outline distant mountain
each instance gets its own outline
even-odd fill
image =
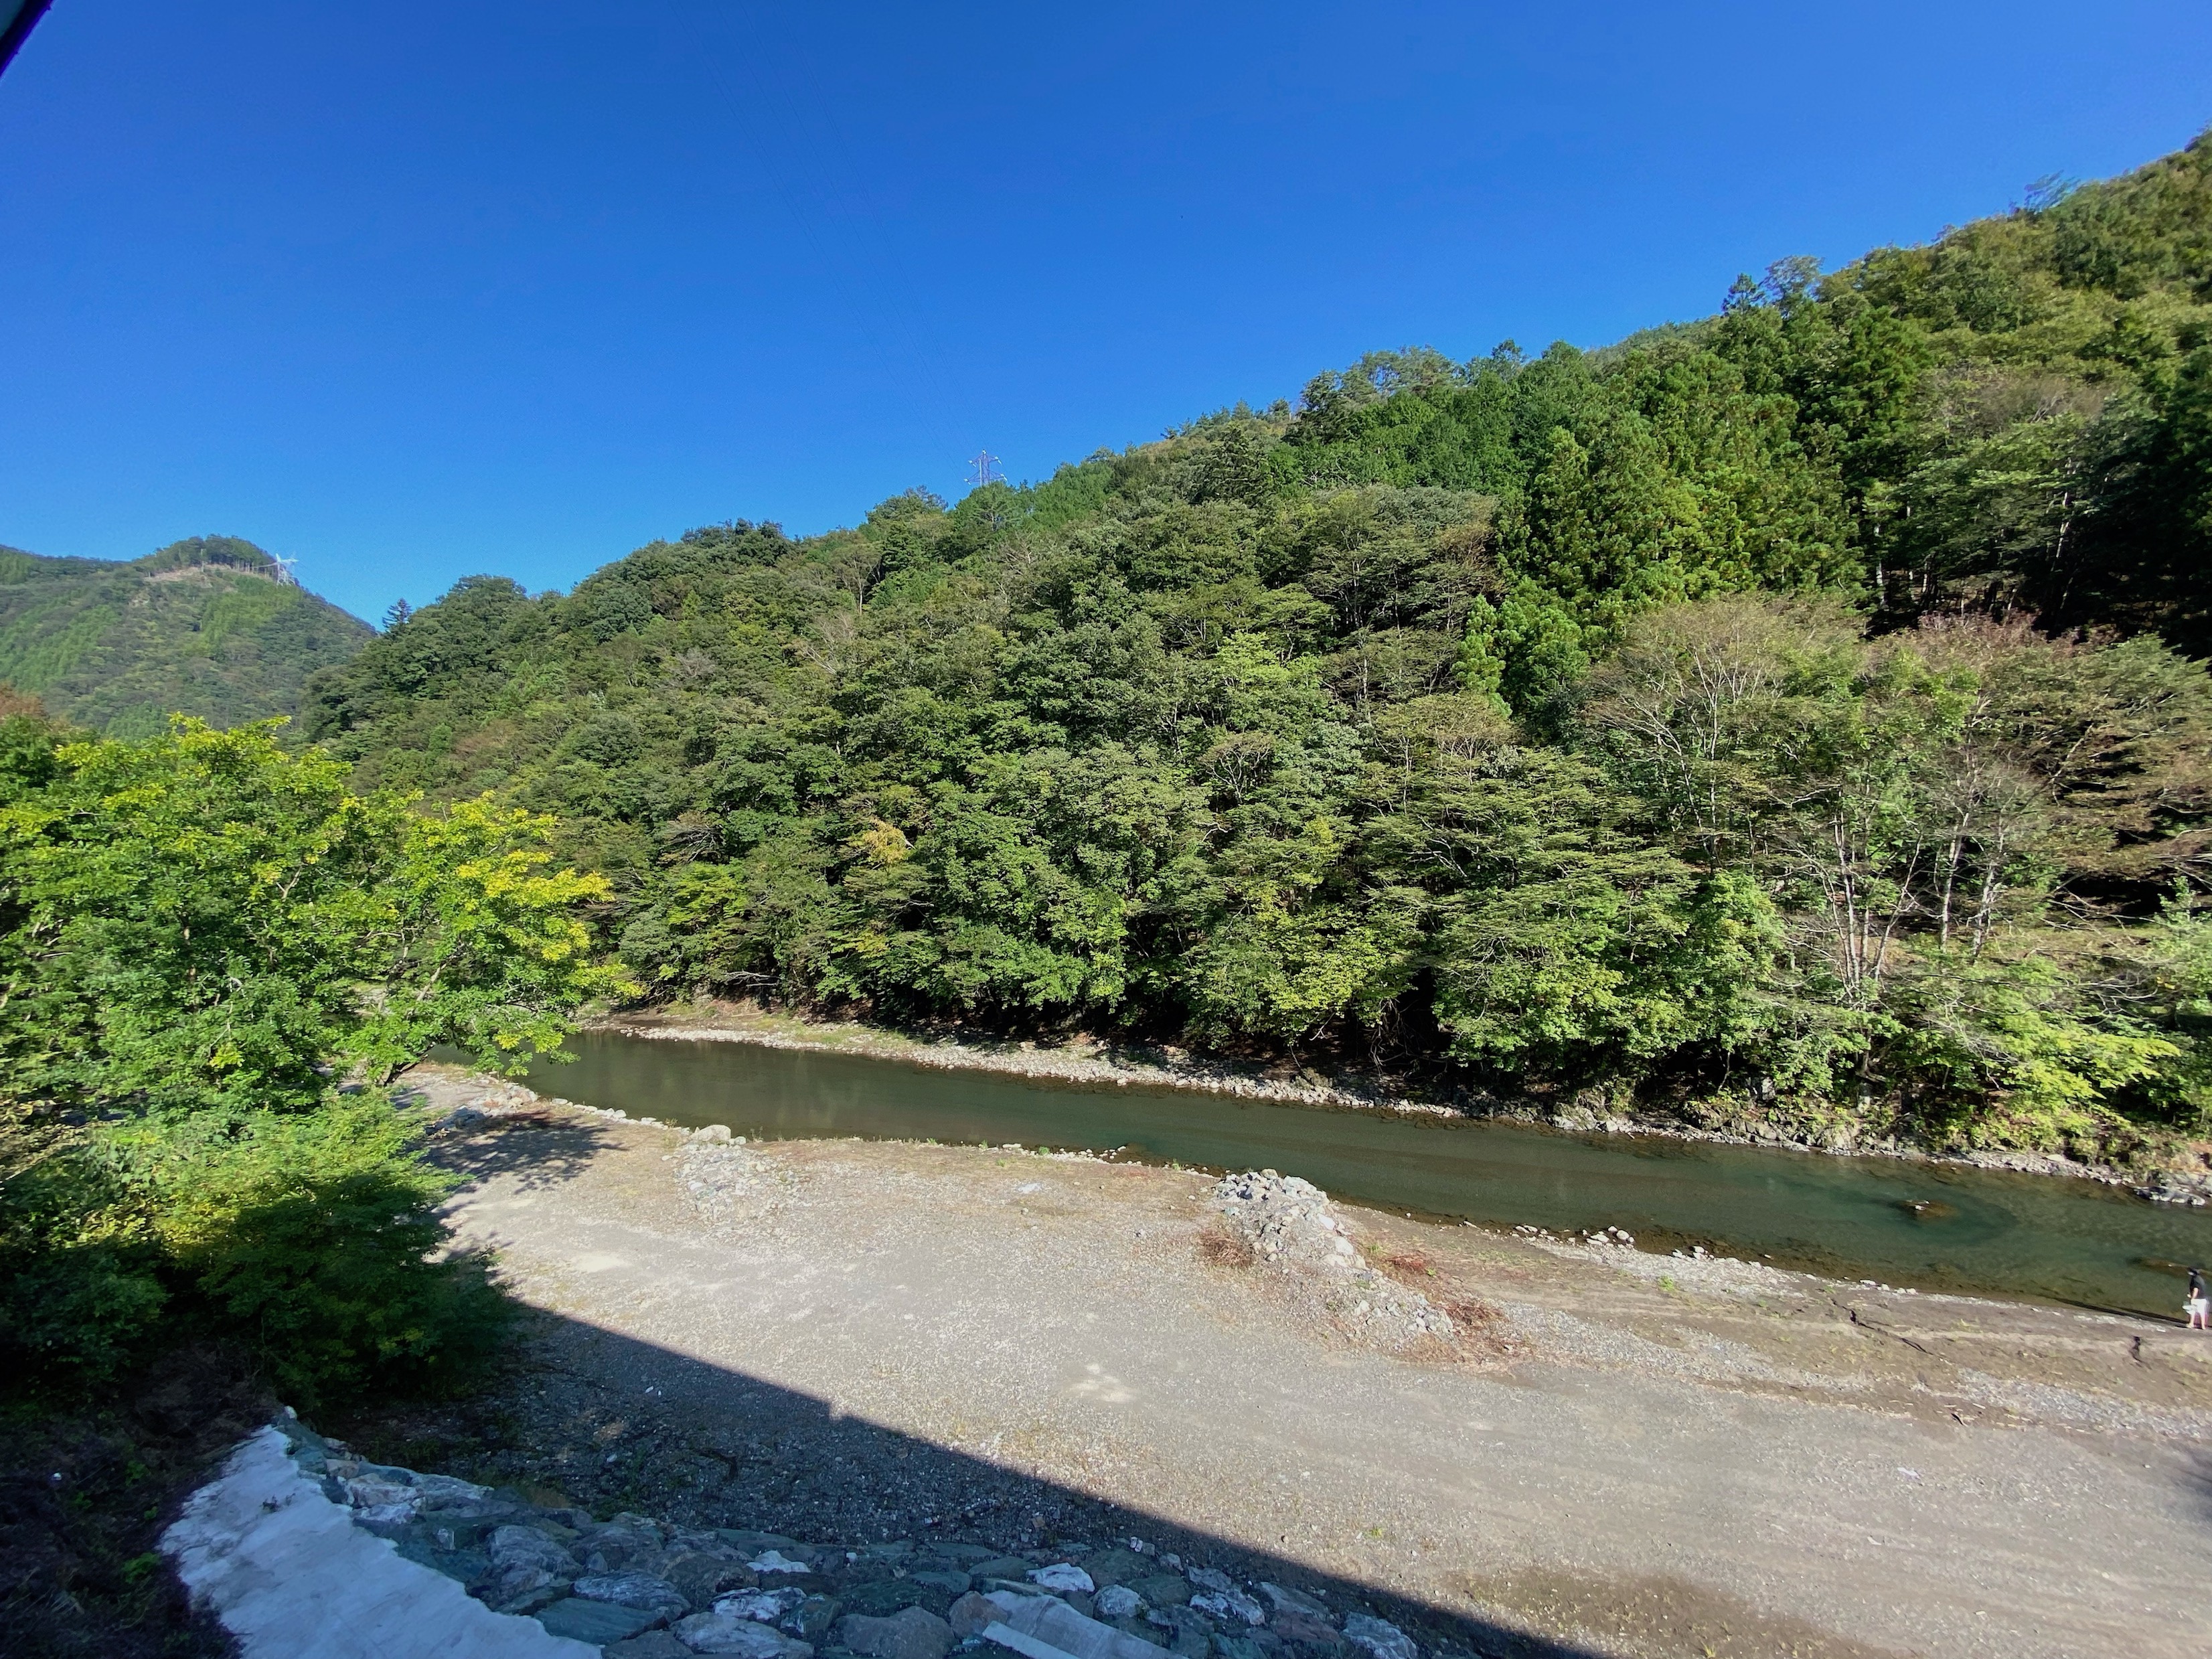
[[[130,562],[46,556],[0,546],[0,681],[39,696],[55,714],[119,736],[158,731],[169,712],[181,711],[225,726],[295,711],[302,683],[317,670],[347,662],[374,634],[368,624],[299,586],[282,563],[252,543],[228,536],[184,539]]]

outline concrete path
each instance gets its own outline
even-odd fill
[[[196,1603],[208,1604],[237,1641],[242,1659],[598,1659],[599,1648],[550,1635],[537,1620],[495,1614],[452,1579],[398,1555],[390,1543],[356,1526],[349,1511],[326,1498],[287,1455],[282,1435],[264,1427],[231,1455],[216,1479],[193,1494],[161,1541]]]

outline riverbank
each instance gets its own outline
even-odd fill
[[[2088,1180],[2128,1189],[2151,1201],[2212,1207],[2212,1143],[2183,1143],[2162,1167],[2130,1169],[2075,1159],[2061,1154],[2018,1151],[1941,1152],[1891,1141],[1816,1140],[1766,1124],[1754,1133],[1700,1127],[1644,1115],[1623,1115],[1604,1103],[1583,1098],[1549,1110],[1490,1096],[1450,1103],[1408,1094],[1383,1079],[1300,1067],[1285,1060],[1263,1065],[1170,1047],[1130,1044],[1079,1032],[1059,1042],[987,1038],[948,1032],[909,1034],[854,1020],[830,1020],[733,1001],[676,1005],[605,1016],[592,1027],[643,1038],[741,1042],[783,1050],[850,1054],[945,1071],[976,1071],[1063,1085],[1176,1090],[1301,1105],[1437,1118],[1486,1118],[1577,1132],[1655,1136],[1691,1142],[1878,1158]]]
[[[596,1514],[627,1509],[690,1525],[764,1526],[796,1538],[970,1537],[1023,1550],[1133,1531],[1275,1561],[1492,1627],[1614,1655],[2185,1655],[2212,1645],[2212,1618],[2190,1593],[2204,1525],[2197,1482],[2212,1452],[2212,1340],[2142,1319],[1844,1284],[1749,1262],[1673,1258],[1605,1243],[1429,1224],[1272,1188],[1241,1193],[1191,1171],[1004,1149],[835,1139],[749,1145],[568,1107],[431,1070],[422,1085],[454,1115],[433,1145],[471,1183],[453,1212],[464,1240],[498,1249],[507,1284],[539,1316],[526,1363],[478,1400],[335,1425],[378,1461],[558,1493]]]

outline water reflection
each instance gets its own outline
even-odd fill
[[[2180,1279],[2166,1262],[2212,1258],[2212,1213],[2154,1206],[2102,1185],[2005,1172],[1705,1145],[1657,1138],[1559,1133],[1512,1125],[1320,1109],[1181,1091],[1056,1086],[988,1073],[943,1071],[844,1055],[791,1052],[732,1042],[661,1040],[589,1032],[574,1042],[574,1064],[541,1066],[530,1081],[542,1091],[689,1127],[718,1122],[758,1138],[866,1137],[1092,1149],[1215,1169],[1267,1167],[1301,1175],[1343,1198],[1430,1215],[1565,1230],[1624,1225],[1648,1248],[1692,1244],[1829,1273],[1927,1288],[1990,1291],[2171,1316],[2180,1302]]]

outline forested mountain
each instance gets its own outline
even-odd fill
[[[566,817],[574,852],[614,879],[611,936],[657,994],[745,992],[1017,1024],[1079,1021],[1237,1045],[1332,1045],[1502,1091],[1605,1090],[1615,1103],[1844,1141],[1869,1133],[2122,1149],[2137,1133],[2212,1128],[2203,1049],[2212,940],[2204,916],[2212,684],[2196,657],[2212,645],[2212,143],[1826,275],[1798,260],[1738,283],[1718,315],[1594,352],[1382,353],[1309,384],[1297,406],[1218,412],[1152,443],[945,504],[918,492],[883,502],[856,529],[795,541],[771,525],[723,524],[641,549],[559,597],[475,576],[311,684],[306,728],[378,780],[454,796],[491,788]]]
[[[186,712],[225,726],[291,712],[310,673],[347,659],[374,632],[367,624],[296,586],[283,566],[254,544],[234,538],[212,537],[183,540],[131,562],[46,557],[0,547],[0,681],[38,696],[58,716],[121,737],[161,731],[170,712]]]

